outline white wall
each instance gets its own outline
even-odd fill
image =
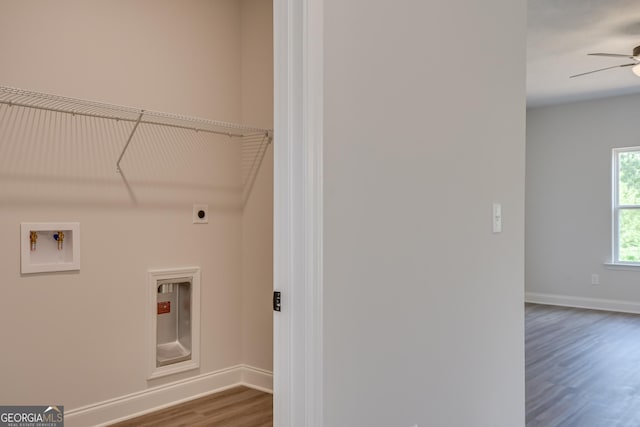
[[[123,176],[116,173],[115,164],[131,125],[2,106],[0,110],[0,230],[6,241],[0,248],[0,270],[4,273],[0,306],[0,340],[3,344],[0,399],[5,404],[64,403],[66,411],[243,363],[242,227],[251,226],[268,236],[270,232],[242,217],[239,145],[193,132],[141,127],[122,163]],[[181,1],[138,0],[124,2],[68,0],[0,3],[0,52],[3,58],[0,85],[240,123],[244,116],[242,84],[263,81],[243,73],[243,4],[235,0]],[[151,381],[146,381],[145,314],[147,269],[199,265],[201,269],[201,369]],[[82,266],[79,272],[21,276],[18,226],[22,222],[79,221],[82,235]],[[192,204],[209,204],[209,225],[192,225]],[[260,125],[269,126],[270,109],[262,102],[253,112]],[[253,354],[262,369],[269,369],[270,345]],[[268,76],[272,64],[256,64],[256,75],[263,65]],[[268,298],[262,313],[270,313]],[[262,285],[270,287],[269,276]]]
[[[273,311],[270,303],[273,289],[273,144],[266,151],[251,192],[243,211],[242,224],[242,250],[243,314],[242,353],[244,363],[269,371],[273,371]],[[273,6],[271,0],[243,0],[241,9],[242,25],[242,118],[244,123],[271,129],[273,125]]]
[[[580,303],[597,307],[603,304],[602,299],[622,301],[626,308],[617,304],[609,308],[629,309],[628,303],[640,303],[640,281],[637,272],[605,268],[603,264],[611,261],[611,165],[613,148],[639,145],[637,112],[640,107],[640,96],[634,95],[527,110],[526,196],[526,292],[550,296],[569,296],[562,301],[569,304]],[[600,286],[591,285],[591,274],[600,275]],[[578,301],[575,297],[595,299],[595,301]]]
[[[324,306],[325,426],[458,426],[511,427],[524,425],[523,283],[524,279],[525,1],[451,2],[325,0],[324,219]],[[491,205],[495,201],[503,203],[504,233],[491,233]]]

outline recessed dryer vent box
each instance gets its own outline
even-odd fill
[[[25,274],[32,273],[80,270],[80,228],[79,223],[75,223],[21,223],[21,273]]]
[[[200,349],[200,271],[199,267],[189,267],[173,269],[154,270],[148,271],[148,298],[147,311],[148,321],[147,334],[149,346],[148,357],[148,380],[184,371],[199,368]]]

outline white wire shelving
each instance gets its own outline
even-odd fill
[[[129,107],[42,93],[9,87],[0,86],[0,104],[68,114],[75,116],[82,116],[134,123],[132,129],[116,162],[116,170],[121,173],[120,164],[135,135],[137,129],[140,124],[161,126],[221,135],[240,140],[248,147],[243,154],[242,166],[243,184],[251,184],[255,178],[256,168],[261,162],[268,145],[273,141],[273,133],[272,129],[266,129],[225,122]]]

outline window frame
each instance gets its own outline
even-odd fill
[[[640,210],[640,204],[625,205],[621,205],[619,199],[619,154],[627,152],[640,152],[640,146],[635,146],[631,147],[626,147],[614,148],[612,151],[613,155],[612,168],[612,239],[612,263],[620,265],[640,266],[640,261],[625,261],[620,259],[620,212],[626,210]]]

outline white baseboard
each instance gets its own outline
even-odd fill
[[[555,305],[590,309],[622,312],[640,314],[640,303],[618,300],[603,299],[571,296],[541,293],[525,292],[525,302],[551,305]]]
[[[251,388],[269,393],[273,393],[273,375],[271,371],[264,370],[246,365],[242,365],[242,380],[241,384]]]
[[[78,408],[65,411],[65,425],[69,427],[104,426],[155,411],[180,403],[241,385],[272,393],[273,385],[273,376],[271,372],[245,365],[238,365],[221,370],[204,374],[134,393]]]

